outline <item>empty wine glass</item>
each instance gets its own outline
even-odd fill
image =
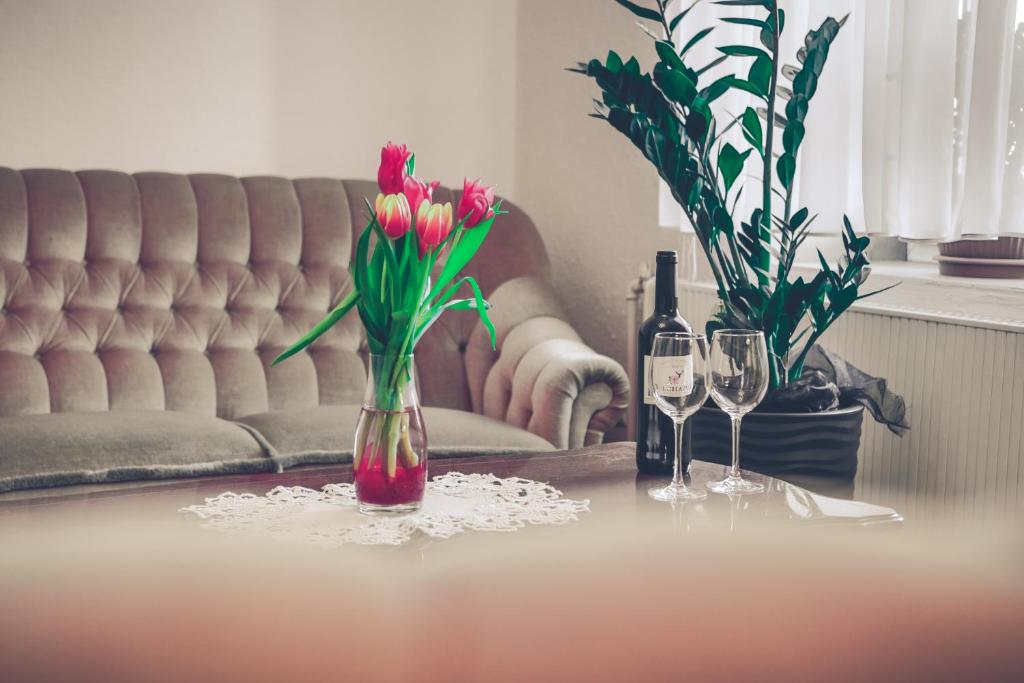
[[[715,493],[730,494],[760,493],[764,490],[763,485],[742,478],[740,468],[740,430],[743,416],[755,408],[765,396],[769,382],[769,373],[767,349],[763,333],[759,331],[724,329],[715,332],[712,337],[709,364],[709,387],[711,395],[720,408],[730,417],[732,429],[732,464],[728,476],[723,480],[707,484],[707,488]]]
[[[682,431],[684,421],[705,403],[707,396],[706,368],[707,358],[707,341],[703,335],[680,332],[663,332],[655,335],[652,348],[647,380],[658,408],[674,422],[674,455],[673,480],[668,486],[652,488],[648,493],[652,498],[662,501],[675,501],[698,500],[706,497],[706,492],[687,487],[684,481],[685,468],[682,461]]]

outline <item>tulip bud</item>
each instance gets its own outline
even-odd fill
[[[451,231],[452,227],[452,203],[438,204],[431,204],[424,200],[419,207],[416,218],[416,229],[418,237],[420,259],[430,250],[435,249],[444,241]]]
[[[386,195],[382,193],[377,195],[375,203],[376,220],[385,233],[389,238],[396,239],[408,232],[411,226],[411,212],[405,194],[392,194]]]
[[[405,144],[395,145],[390,142],[381,150],[381,160],[378,172],[378,182],[381,193],[388,195],[402,193],[404,189],[404,183],[407,176],[407,162],[412,155],[407,149]]]
[[[472,182],[465,178],[463,192],[458,205],[457,216],[459,221],[464,221],[464,227],[471,228],[494,216],[494,212],[492,207],[494,199],[494,187],[484,185],[477,180]]]
[[[408,201],[409,206],[412,212],[416,213],[423,200],[432,201],[434,191],[439,185],[439,181],[434,181],[428,184],[412,176],[407,176],[404,182],[404,193]]]

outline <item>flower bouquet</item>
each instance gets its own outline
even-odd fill
[[[380,192],[372,205],[367,200],[368,222],[359,239],[350,270],[355,288],[322,321],[274,360],[275,365],[303,349],[355,308],[364,326],[370,353],[367,387],[356,432],[353,460],[354,480],[362,511],[411,511],[421,504],[427,475],[427,439],[415,383],[413,355],[416,344],[446,310],[476,310],[495,345],[495,331],[486,311],[490,307],[473,277],[459,275],[484,242],[497,215],[504,213],[494,201],[493,188],[466,179],[458,207],[432,202],[437,182],[428,183],[415,176],[415,156],[403,145],[388,144],[382,149],[378,178]],[[455,298],[468,287],[470,296]]]

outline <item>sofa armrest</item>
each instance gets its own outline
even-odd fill
[[[619,363],[590,349],[567,323],[556,317],[541,316],[527,319],[512,327],[504,338],[500,353],[488,376],[484,389],[483,410],[485,414],[526,429],[550,442],[558,448],[575,448],[602,442],[605,432],[616,424],[629,404],[629,382],[625,371]]]

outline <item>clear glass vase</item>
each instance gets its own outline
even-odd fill
[[[370,355],[366,390],[356,432],[353,462],[354,481],[361,513],[404,513],[418,510],[422,503],[427,475],[427,438],[413,372],[413,356]]]

